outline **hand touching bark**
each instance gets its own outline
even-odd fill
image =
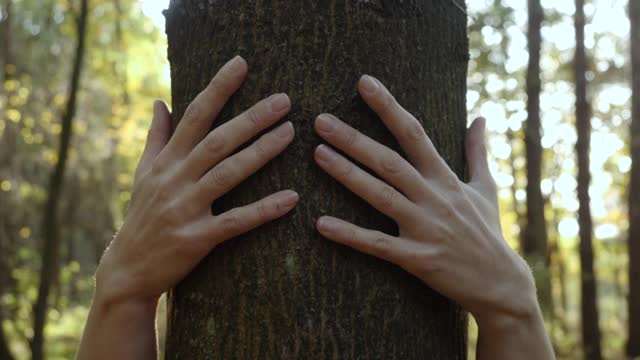
[[[468,165],[471,178],[469,183],[461,182],[438,154],[419,122],[400,106],[384,86],[376,79],[364,75],[359,84],[359,92],[370,107],[374,110],[397,139],[408,156],[408,161],[397,153],[367,137],[331,115],[322,113],[315,122],[316,132],[325,140],[379,175],[383,180],[372,176],[326,145],[320,145],[315,152],[315,160],[326,172],[380,211],[397,222],[400,234],[396,236],[363,228],[331,216],[322,216],[317,223],[317,230],[327,238],[397,264],[436,290],[459,303],[474,315],[481,329],[495,328],[511,321],[537,319],[538,309],[534,282],[527,264],[504,241],[501,230],[495,184],[488,169],[483,134],[485,119],[479,118],[468,130],[466,144]]]
[[[294,191],[282,191],[250,205],[234,209],[217,216],[212,215],[210,208],[213,201],[233,188],[284,150],[294,138],[294,127],[288,122],[267,133],[247,148],[230,157],[234,150],[285,116],[290,111],[290,99],[284,94],[274,95],[258,103],[244,113],[207,134],[212,122],[232,94],[239,88],[247,74],[247,63],[237,56],[222,68],[207,87],[190,105],[172,137],[170,135],[170,115],[163,102],[155,102],[153,120],[146,146],[136,173],[131,205],[122,227],[103,256],[96,275],[96,294],[78,358],[155,358],[155,333],[153,329],[157,299],[190,272],[203,257],[222,242],[286,214],[297,204],[298,196]]]
[[[283,215],[293,208],[298,199],[297,194],[291,191],[280,192],[251,205],[235,209],[218,216],[212,216],[210,208],[212,202],[233,188],[285,149],[294,137],[293,125],[288,122],[267,133],[249,147],[228,158],[236,148],[279,120],[289,112],[290,102],[286,95],[278,94],[260,102],[244,113],[206,135],[211,123],[231,95],[238,89],[246,75],[247,65],[239,56],[224,66],[208,86],[188,108],[173,137],[168,139],[169,115],[164,105],[157,104],[153,123],[146,148],[138,169],[130,208],[122,228],[103,257],[97,275],[98,290],[109,292],[112,298],[156,298],[178,282],[214,247],[224,241]]]

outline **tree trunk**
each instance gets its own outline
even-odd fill
[[[72,122],[75,115],[77,98],[80,82],[80,78],[85,50],[85,41],[88,16],[88,0],[81,0],[81,6],[80,13],[77,19],[77,44],[70,82],[68,99],[62,119],[62,128],[58,152],[58,160],[51,176],[40,235],[44,242],[42,250],[42,261],[40,273],[40,281],[37,299],[33,307],[34,316],[33,337],[31,343],[32,360],[43,360],[44,330],[48,305],[48,298],[52,284],[59,275],[59,249],[60,245],[59,232],[59,226],[57,213],[59,200],[61,194],[68,153],[72,132]]]
[[[563,252],[559,245],[560,233],[559,235],[558,228],[560,215],[557,209],[552,209],[551,225],[554,230],[551,236],[554,237],[555,252],[557,257],[553,263],[553,267],[557,272],[557,285],[559,298],[557,301],[560,305],[559,309],[554,303],[554,307],[556,316],[554,320],[559,323],[564,334],[569,332],[568,316],[569,310],[569,304],[567,292],[567,272]]]
[[[518,134],[509,128],[506,133],[508,143],[511,144],[512,150],[510,153],[508,161],[508,165],[511,170],[511,174],[513,178],[513,181],[510,187],[510,192],[512,204],[512,210],[516,217],[516,221],[519,231],[517,236],[517,240],[520,246],[520,250],[523,250],[525,230],[526,230],[525,218],[521,209],[520,202],[517,197],[517,193],[519,186],[518,175],[519,171],[516,167],[516,155],[514,149],[514,144],[518,138]]]
[[[10,350],[9,345],[7,339],[4,334],[4,330],[0,328],[0,359],[5,360],[13,360],[14,358]],[[3,318],[0,314],[0,320],[3,320]],[[0,327],[2,327],[2,323],[0,321]]]
[[[13,55],[12,40],[12,8],[13,4],[12,0],[6,0],[3,2],[2,13],[0,19],[0,66],[2,66],[1,72],[3,76],[2,80],[5,81],[9,79],[13,76],[15,69],[11,71],[10,66],[16,65]]]
[[[592,241],[592,221],[590,207],[589,187],[591,179],[589,164],[589,152],[591,133],[591,114],[590,105],[587,98],[587,82],[586,78],[587,66],[587,59],[585,50],[584,39],[585,18],[584,13],[584,0],[576,0],[575,26],[576,34],[576,48],[574,64],[576,95],[576,118],[577,140],[576,146],[578,174],[577,179],[577,195],[579,203],[578,217],[579,225],[581,273],[581,305],[582,337],[585,359],[593,360],[602,358],[600,340],[599,320],[597,304],[596,279],[593,266],[594,260]]]
[[[631,357],[640,356],[640,2],[631,0],[629,4],[629,12],[631,23],[631,33],[632,94],[632,116],[630,136],[632,163],[629,194],[629,236],[628,240],[629,256],[629,331],[627,345],[627,354]]]
[[[464,176],[465,93],[468,57],[467,16],[456,2],[436,0],[312,1],[173,0],[166,14],[172,77],[174,126],[190,102],[222,64],[238,53],[247,59],[251,70],[247,82],[224,110],[215,127],[270,93],[285,91],[294,103],[289,118],[297,129],[297,139],[283,155],[213,205],[215,214],[256,200],[279,189],[293,188],[300,193],[301,203],[289,216],[217,247],[170,295],[166,359],[245,358],[339,358],[466,359],[466,315],[460,308],[396,266],[327,241],[314,230],[314,222],[321,214],[333,214],[364,226],[397,234],[397,226],[322,172],[312,161],[313,149],[321,142],[313,131],[313,119],[322,112],[332,112],[375,139],[398,149],[389,132],[358,96],[354,85],[362,73],[378,76],[422,123],[444,157],[460,177]]]
[[[551,290],[548,270],[547,237],[546,224],[544,210],[544,201],[540,187],[542,167],[542,158],[540,108],[540,95],[541,91],[540,70],[541,26],[544,14],[539,0],[528,0],[529,17],[528,34],[529,59],[526,82],[527,94],[527,106],[528,118],[525,125],[525,134],[527,181],[527,209],[525,234],[523,238],[523,254],[534,271],[540,304],[546,315],[550,313],[551,303]]]

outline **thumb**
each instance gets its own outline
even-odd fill
[[[134,182],[136,182],[139,177],[149,171],[153,162],[168,142],[171,136],[170,113],[165,102],[161,100],[155,100],[153,108],[153,117],[147,137],[147,141],[136,172]]]
[[[467,131],[465,143],[467,163],[470,177],[470,182],[486,187],[486,191],[491,187],[495,188],[495,186],[488,167],[487,152],[485,142],[485,131],[486,119],[482,117],[478,117],[472,124]]]

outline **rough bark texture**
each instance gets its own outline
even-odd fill
[[[215,127],[270,93],[287,92],[293,101],[292,113],[288,116],[298,131],[295,142],[282,156],[213,205],[216,213],[256,200],[279,189],[293,188],[301,194],[301,203],[289,216],[229,242],[214,250],[171,294],[166,359],[243,358],[466,359],[466,316],[460,307],[441,296],[398,267],[325,240],[314,230],[314,222],[321,214],[333,214],[370,228],[397,234],[397,226],[322,172],[312,161],[313,149],[321,142],[313,131],[313,119],[320,113],[330,111],[377,140],[398,149],[397,143],[357,94],[355,85],[361,74],[368,73],[380,78],[406,107],[421,120],[443,156],[461,177],[465,170],[463,141],[466,121],[465,99],[468,50],[465,13],[451,0],[364,1],[348,0],[241,0],[197,1],[173,0],[166,14],[172,77],[174,125],[195,95],[203,88],[218,68],[237,53],[249,60],[250,74],[245,85],[226,107]]]
[[[593,266],[594,258],[592,242],[592,219],[590,209],[589,187],[591,179],[589,167],[589,152],[591,133],[591,116],[590,105],[587,98],[587,82],[586,78],[587,66],[587,60],[584,42],[585,17],[584,12],[584,0],[576,0],[575,26],[576,32],[576,50],[574,64],[576,95],[576,117],[577,139],[576,145],[578,174],[577,179],[577,195],[579,203],[578,218],[579,224],[581,275],[581,307],[582,337],[585,359],[591,360],[602,359],[596,288],[596,279]]]
[[[43,348],[44,342],[44,328],[46,321],[49,294],[52,286],[59,274],[59,249],[60,245],[58,215],[57,217],[59,199],[61,194],[68,153],[72,132],[72,122],[75,116],[77,96],[79,91],[80,78],[85,50],[85,40],[89,13],[88,6],[88,0],[82,0],[80,12],[77,21],[77,43],[71,75],[67,104],[61,120],[62,128],[58,152],[58,160],[51,176],[48,191],[48,195],[44,210],[41,234],[43,239],[42,258],[42,263],[40,271],[40,280],[37,299],[33,307],[34,316],[33,335],[31,343],[32,360],[40,360],[44,358]]]
[[[632,98],[632,111],[631,132],[630,136],[632,163],[629,194],[629,236],[628,240],[629,256],[629,331],[627,345],[627,354],[631,357],[640,355],[640,1],[631,0],[629,4],[629,12],[631,23],[631,42],[632,86],[633,93]]]
[[[527,94],[527,106],[528,116],[525,127],[525,133],[527,181],[526,224],[522,247],[523,254],[534,270],[540,303],[547,315],[551,309],[551,289],[548,270],[547,235],[544,209],[545,205],[540,186],[541,181],[542,161],[540,108],[541,81],[540,76],[541,26],[544,15],[540,0],[528,0],[529,17],[528,34],[529,58],[526,82]]]

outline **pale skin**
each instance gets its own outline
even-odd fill
[[[326,238],[396,264],[420,279],[427,285],[460,304],[475,317],[479,327],[478,359],[553,359],[554,355],[537,302],[534,282],[528,266],[504,241],[500,224],[495,184],[489,172],[484,141],[484,118],[477,119],[467,131],[466,146],[470,178],[468,183],[461,182],[438,154],[419,122],[400,105],[381,82],[365,74],[358,83],[359,93],[398,140],[408,159],[367,137],[330,114],[319,114],[314,129],[325,142],[314,153],[315,162],[331,176],[398,223],[399,236],[362,228],[343,220],[327,216],[318,218],[316,229]],[[266,133],[247,148],[233,155],[234,150],[271,127],[289,112],[291,104],[286,94],[277,94],[259,102],[247,111],[209,133],[208,129],[232,94],[242,85],[249,67],[242,58],[236,57],[223,66],[205,90],[192,102],[174,133],[170,132],[170,115],[166,105],[159,101],[154,104],[154,115],[146,146],[136,173],[131,206],[122,227],[105,253],[97,270],[95,294],[77,357],[81,359],[157,359],[155,316],[159,297],[188,274],[202,258],[221,243],[284,215],[295,207],[300,197],[292,190],[283,190],[254,203],[214,216],[210,213],[210,204],[281,153],[294,139],[294,128],[289,121]],[[337,149],[377,173],[381,179],[372,176],[332,149]]]

